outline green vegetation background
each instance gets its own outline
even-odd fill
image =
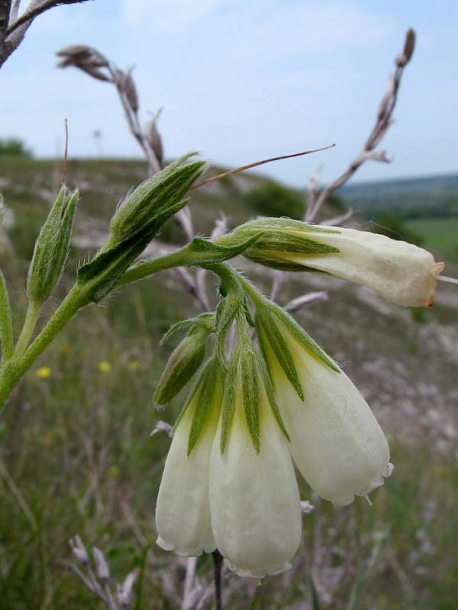
[[[158,419],[173,422],[182,404],[184,393],[163,413],[153,411],[152,392],[177,337],[160,349],[157,344],[169,325],[197,312],[196,304],[173,274],[167,273],[119,292],[98,307],[92,305],[75,318],[18,387],[0,418],[0,610],[97,609],[103,607],[65,566],[71,557],[68,539],[79,534],[90,550],[94,545],[104,550],[114,577],[121,581],[128,571],[138,567],[135,610],[178,608],[184,580],[185,562],[155,547],[154,505],[169,441],[164,435],[148,436]],[[418,438],[406,440],[394,425],[389,431],[396,469],[386,486],[374,494],[371,508],[363,500],[339,511],[312,496],[303,482],[302,497],[317,504],[314,513],[304,516],[304,541],[290,573],[265,579],[261,585],[241,583],[233,576],[225,583],[226,608],[312,608],[309,574],[313,577],[322,608],[430,609],[449,610],[456,608],[458,563],[457,474],[454,451],[439,451],[429,432],[421,429]],[[351,371],[365,381],[364,363],[380,355],[389,364],[391,355],[400,356],[410,371],[410,383],[421,382],[427,357],[438,358],[437,367],[454,387],[453,363],[447,362],[434,342],[424,343],[425,329],[445,328],[457,331],[455,305],[440,304],[437,310],[399,319],[396,307],[383,316],[355,298],[354,289],[331,284],[330,302],[308,310],[297,317],[328,352],[348,360]],[[1,191],[16,220],[1,242],[1,263],[21,317],[25,308],[24,279],[36,235],[61,181],[61,163],[3,156],[0,162]],[[75,236],[88,244],[74,248],[60,291],[64,294],[77,260],[88,258],[122,196],[146,176],[146,166],[139,161],[71,161],[67,169],[68,183],[82,187]],[[250,174],[193,193],[192,207],[197,231],[208,234],[223,209],[231,226],[263,211],[246,194],[255,189],[283,189]],[[286,284],[281,302],[315,287],[297,276]],[[160,237],[170,243],[182,239],[178,230],[171,222]],[[207,558],[199,562],[199,575],[210,579],[212,562]],[[413,227],[420,234],[429,233],[430,221],[415,220]],[[287,206],[297,205],[298,193],[284,194]],[[393,386],[392,415],[400,406]],[[270,278],[260,274],[257,281],[268,289]],[[371,385],[374,398],[383,391]],[[438,252],[446,244],[438,238]]]

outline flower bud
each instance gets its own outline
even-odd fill
[[[108,240],[92,261],[78,268],[78,279],[80,284],[85,286],[89,299],[97,303],[111,291],[128,267],[143,251],[166,221],[185,206],[187,202],[183,198],[196,178],[202,173],[205,163],[201,161],[182,165],[190,154],[174,162],[135,189],[120,206],[111,222]]]
[[[204,161],[198,161],[183,165],[184,161],[192,155],[186,155],[145,181],[130,194],[126,198],[121,204],[111,222],[109,239],[103,250],[114,246],[149,227],[154,228],[154,233],[177,211],[173,208],[186,194],[193,182],[201,175],[205,165]]]
[[[63,272],[67,260],[75,210],[78,198],[78,192],[70,192],[66,186],[62,186],[56,200],[36,241],[34,251],[27,278],[27,291],[30,301],[42,305],[52,294]]]
[[[200,367],[204,360],[206,355],[206,343],[209,336],[214,330],[210,322],[203,322],[199,321],[193,325],[191,329],[186,336],[171,354],[154,395],[154,403],[159,406],[164,405],[177,395],[181,390],[190,380]]]

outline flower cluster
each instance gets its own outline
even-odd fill
[[[216,350],[204,366],[176,424],[157,500],[156,521],[159,546],[188,557],[218,549],[232,569],[242,576],[258,578],[288,569],[301,541],[301,507],[294,466],[317,494],[336,505],[346,505],[380,487],[393,470],[387,440],[365,399],[337,364],[306,333],[289,314],[260,294],[254,286],[224,264],[212,266],[223,282],[223,298],[215,314],[196,332],[193,325],[202,325],[199,319],[190,320],[191,331],[175,352],[156,393],[161,396],[173,377],[187,382],[201,364],[209,335],[216,334]],[[322,230],[284,220],[267,220],[251,223],[240,230],[243,240],[264,229],[257,241],[245,250],[245,255],[265,264],[276,266],[304,264],[355,280],[379,290],[387,298],[405,306],[408,298],[416,304],[430,305],[434,292],[435,277],[443,266],[421,249],[389,240],[398,250],[398,258],[379,236],[354,236],[350,229]],[[226,355],[226,332],[233,323],[237,331],[229,359]],[[233,246],[241,235],[231,235],[222,246]],[[254,317],[247,305],[247,297],[254,307]]]

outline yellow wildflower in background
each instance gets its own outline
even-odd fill
[[[106,361],[102,361],[98,363],[98,370],[102,373],[108,373],[111,371],[112,367],[111,363]]]
[[[41,379],[46,379],[52,376],[52,370],[49,366],[45,366],[37,369],[36,374],[37,377]]]

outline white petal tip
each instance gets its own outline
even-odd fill
[[[164,550],[169,551],[170,551],[174,550],[175,546],[174,544],[167,543],[164,539],[159,536],[158,536],[156,540],[156,544],[161,548]]]
[[[394,465],[392,463],[388,463],[382,473],[383,477],[388,478],[386,477],[390,477],[394,469]]]
[[[279,566],[257,570],[253,570],[240,568],[235,564],[229,560],[227,560],[227,564],[230,570],[236,572],[238,576],[246,578],[254,579],[259,580],[263,578],[267,575],[271,576],[279,574],[284,572],[290,569],[292,564],[286,563]]]
[[[353,503],[355,497],[353,494],[350,496],[348,496],[337,499],[339,500],[335,500],[331,503],[333,503],[334,508],[340,507],[347,506]]]
[[[185,557],[196,557],[201,555],[205,552],[206,553],[211,553],[216,550],[216,545],[208,546],[204,547],[188,548],[178,548],[175,544],[165,541],[162,537],[158,536],[156,543],[159,547],[166,551],[174,551],[177,555]]]

